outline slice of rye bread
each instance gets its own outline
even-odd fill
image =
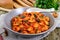
[[[13,4],[15,8],[19,8],[22,7],[22,6],[15,2]]]
[[[17,2],[24,7],[30,7],[30,6],[26,4],[21,0],[16,0],[16,2]]]
[[[28,5],[33,6],[33,4],[27,0],[21,0]]]
[[[13,8],[13,0],[0,0],[0,7],[11,9]]]

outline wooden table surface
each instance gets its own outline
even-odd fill
[[[41,40],[60,40],[60,28],[57,28],[46,37]],[[2,11],[0,10],[0,15],[3,14],[7,13],[4,11]]]
[[[60,28],[56,28],[53,32],[51,32],[48,36],[41,40],[60,40]]]

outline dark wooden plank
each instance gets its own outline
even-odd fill
[[[48,35],[48,36],[41,40],[60,40],[60,29],[58,28],[57,28],[52,32]]]

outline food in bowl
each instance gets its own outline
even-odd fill
[[[46,16],[43,14],[39,12],[24,12],[21,14],[17,15],[17,16],[12,18],[11,20],[11,24],[12,28],[11,26],[12,30],[13,30],[20,33],[27,34],[35,34],[43,32],[47,30],[48,30],[50,25],[48,24],[50,24],[50,20],[48,16]]]

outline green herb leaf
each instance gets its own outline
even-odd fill
[[[35,5],[35,7],[46,9],[53,8],[56,10],[58,10],[59,4],[58,5],[58,0],[36,0]]]
[[[36,20],[39,24],[40,21],[41,20],[37,18]]]
[[[37,16],[38,15],[34,14],[34,17],[37,18]]]
[[[26,17],[23,15],[19,17],[24,18]]]
[[[27,23],[29,21],[27,20],[23,20],[23,22]]]

